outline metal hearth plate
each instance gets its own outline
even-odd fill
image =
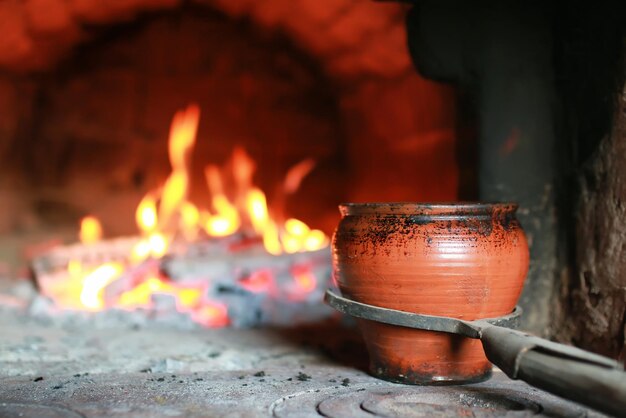
[[[0,412],[1,417],[39,417],[102,418],[114,416],[124,418],[185,417],[274,417],[278,418],[445,417],[582,417],[591,418],[604,416],[572,403],[534,389],[522,382],[509,380],[502,372],[495,372],[493,379],[478,384],[446,387],[406,386],[381,381],[360,372],[353,372],[346,368],[330,368],[310,365],[304,368],[251,370],[245,371],[190,373],[140,373],[47,377],[40,381],[26,377],[0,379],[0,402],[6,405]]]
[[[358,404],[361,411],[365,411],[368,416],[403,417],[416,418],[460,416],[467,417],[500,417],[504,415],[515,417],[535,416],[541,411],[541,407],[536,403],[515,395],[509,391],[495,390],[469,390],[461,388],[424,388],[418,391],[411,388],[407,388],[392,390],[367,390],[344,396],[330,398],[321,402],[318,406],[318,410],[323,414],[330,417],[349,416],[342,412],[346,405]]]
[[[362,418],[385,417],[391,418],[402,417],[414,418],[445,417],[473,417],[480,418],[503,417],[582,417],[599,416],[586,409],[543,393],[518,382],[510,381],[497,372],[494,380],[474,385],[438,387],[426,386],[403,386],[383,382],[340,388],[335,387],[299,392],[279,399],[273,403],[270,409],[274,417],[281,418],[327,417],[332,418]]]

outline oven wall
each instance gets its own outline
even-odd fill
[[[561,141],[562,170],[560,219],[566,226],[566,233],[560,243],[566,263],[561,273],[560,306],[555,322],[556,335],[560,339],[597,352],[624,360],[626,355],[626,215],[623,203],[626,198],[626,95],[626,5],[622,2],[605,0],[597,3],[576,2],[575,6],[561,4],[555,26],[557,52],[554,58],[558,76],[556,81],[562,110],[559,127]]]
[[[344,201],[455,201],[458,187],[456,97],[455,88],[422,78],[410,65],[404,37],[404,6],[355,1],[330,2],[320,10],[309,1],[294,2],[271,0],[262,7],[242,2],[189,2],[184,5],[146,2],[120,2],[119,10],[103,8],[99,1],[59,17],[55,25],[36,13],[27,17],[13,34],[35,39],[44,32],[51,43],[48,48],[36,41],[21,59],[0,55],[0,132],[2,136],[0,189],[6,209],[0,215],[0,257],[6,270],[40,248],[42,244],[75,240],[79,218],[91,213],[101,218],[107,237],[134,233],[134,209],[144,193],[158,186],[169,172],[166,141],[173,112],[195,100],[203,110],[194,162],[194,201],[201,206],[207,199],[202,170],[207,163],[224,163],[235,145],[243,145],[257,162],[256,182],[269,194],[270,203],[287,168],[305,158],[317,159],[317,168],[303,181],[300,192],[287,202],[287,213],[331,233],[338,219],[337,204]],[[0,17],[22,19],[25,10],[0,6]],[[26,58],[40,49],[47,51],[36,63]],[[52,0],[47,7],[62,7]]]

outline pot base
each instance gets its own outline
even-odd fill
[[[370,373],[376,377],[398,383],[422,385],[444,385],[474,383],[489,378],[492,365],[485,356],[481,341],[457,335],[438,332],[413,329],[361,319],[358,323],[366,344],[370,358]]]
[[[394,383],[426,386],[436,386],[459,385],[478,383],[485,381],[491,378],[492,374],[492,368],[490,367],[478,374],[469,376],[439,376],[420,373],[418,372],[406,371],[402,374],[390,369],[384,365],[376,364],[370,364],[369,370],[371,375],[377,378]]]

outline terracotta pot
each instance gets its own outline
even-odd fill
[[[416,313],[446,316],[469,320],[505,315],[512,311],[519,297],[528,268],[529,256],[526,238],[515,216],[516,204],[465,204],[367,203],[340,205],[342,218],[333,238],[334,275],[343,295],[359,302]],[[415,384],[437,384],[481,381],[490,376],[491,366],[484,354],[480,341],[443,333],[415,330],[363,320],[359,324],[369,352],[371,373],[386,380]]]

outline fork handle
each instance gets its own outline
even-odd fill
[[[511,378],[523,380],[531,385],[564,398],[580,403],[604,413],[616,416],[626,416],[626,375],[622,365],[610,359],[568,346],[552,342],[517,331],[495,326],[483,328],[481,339],[486,355],[491,362],[500,368]]]

